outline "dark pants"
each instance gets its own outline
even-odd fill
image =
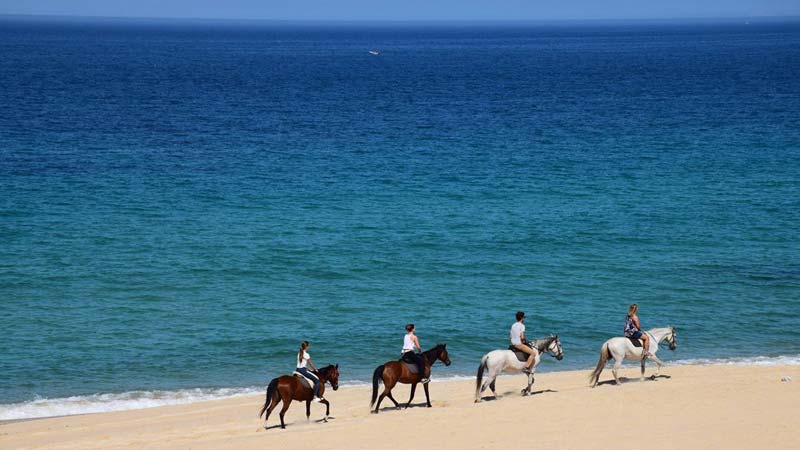
[[[314,396],[319,397],[319,381],[318,377],[306,368],[297,368],[296,371],[302,374],[314,382],[313,388],[314,392]]]
[[[425,374],[426,368],[425,360],[421,355],[416,353],[412,351],[405,352],[401,356],[401,360],[408,363],[412,364],[416,364],[421,378],[426,378]]]

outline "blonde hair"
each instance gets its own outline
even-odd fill
[[[638,312],[638,305],[634,303],[630,305],[628,311],[627,316],[630,317]]]
[[[304,341],[300,343],[300,348],[298,352],[298,363],[302,363],[303,353],[309,346],[310,345],[308,341]]]

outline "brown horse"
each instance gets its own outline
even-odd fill
[[[373,374],[373,389],[370,407],[375,406],[373,413],[378,413],[382,401],[386,396],[394,403],[395,407],[400,408],[399,404],[392,396],[391,391],[397,383],[411,384],[411,392],[406,408],[410,407],[415,394],[416,387],[425,374],[413,373],[409,371],[406,365],[399,361],[390,361],[376,368]],[[429,372],[432,365],[438,360],[442,361],[447,367],[451,364],[445,344],[439,344],[435,347],[422,353],[422,356],[425,361],[426,372]],[[426,397],[426,401],[427,407],[431,407],[428,384],[423,384]],[[379,398],[377,392],[379,383],[382,380],[384,384],[384,389]]]
[[[306,402],[306,412],[307,420],[310,416],[310,406],[314,396],[312,387],[308,387],[296,377],[291,375],[283,375],[270,381],[267,390],[265,403],[260,412],[259,418],[266,412],[264,428],[267,429],[267,420],[280,401],[284,404],[279,414],[281,423],[281,428],[285,430],[284,416],[293,400]],[[320,385],[319,390],[320,398],[324,393],[325,383],[329,382],[334,391],[338,389],[338,373],[338,364],[326,366],[313,373],[319,378]],[[328,400],[324,399],[320,402],[326,405],[326,412],[323,421],[326,422],[330,414],[330,405]]]

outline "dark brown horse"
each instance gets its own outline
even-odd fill
[[[267,390],[265,403],[260,412],[259,418],[266,412],[264,428],[267,429],[267,420],[280,401],[284,404],[279,414],[281,423],[281,429],[285,428],[284,416],[293,400],[306,402],[306,412],[307,420],[310,416],[310,406],[314,396],[312,387],[308,387],[296,377],[291,375],[283,375],[270,381]],[[326,381],[330,384],[334,391],[338,389],[338,364],[325,367],[314,373],[320,380],[319,394],[320,398],[324,393]],[[330,405],[328,400],[324,399],[320,402],[326,405],[326,412],[323,421],[327,422],[330,412]]]
[[[412,401],[414,397],[417,385],[426,374],[412,373],[405,364],[399,361],[390,361],[376,368],[373,375],[373,389],[370,407],[375,406],[373,413],[378,413],[382,401],[386,396],[394,403],[395,407],[400,408],[399,403],[391,396],[391,391],[397,383],[411,384],[411,392],[406,408],[410,407]],[[422,353],[422,356],[425,361],[426,372],[429,372],[432,365],[438,360],[442,361],[448,367],[451,363],[446,348],[446,344],[439,344],[435,347]],[[423,384],[426,397],[426,401],[427,407],[431,407],[428,384]],[[384,389],[379,398],[377,393],[378,385],[382,380],[384,384]]]

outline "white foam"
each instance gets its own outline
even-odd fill
[[[170,405],[181,404],[265,393],[265,387],[245,387],[247,388],[189,389],[170,391],[134,391],[116,394],[98,394],[49,399],[41,398],[26,402],[0,405],[0,421],[25,419],[139,409]],[[723,365],[746,366],[800,365],[800,355],[784,355],[772,357],[705,358],[665,361],[667,364],[682,365]],[[431,382],[474,380],[474,375],[455,375],[444,377],[433,377]],[[369,382],[355,380],[341,383],[341,387],[371,386]],[[557,372],[557,370],[550,370],[547,372]]]
[[[259,388],[222,388],[220,389],[188,389],[172,391],[134,391],[116,394],[98,394],[49,399],[41,398],[26,402],[0,405],[0,420],[14,420],[69,415],[140,409],[168,405],[191,403],[200,401],[234,397],[262,392]]]
[[[783,355],[779,356],[769,357],[764,356],[725,358],[704,358],[680,360],[673,361],[669,364],[684,365],[719,365],[742,366],[759,366],[800,365],[800,355]]]

